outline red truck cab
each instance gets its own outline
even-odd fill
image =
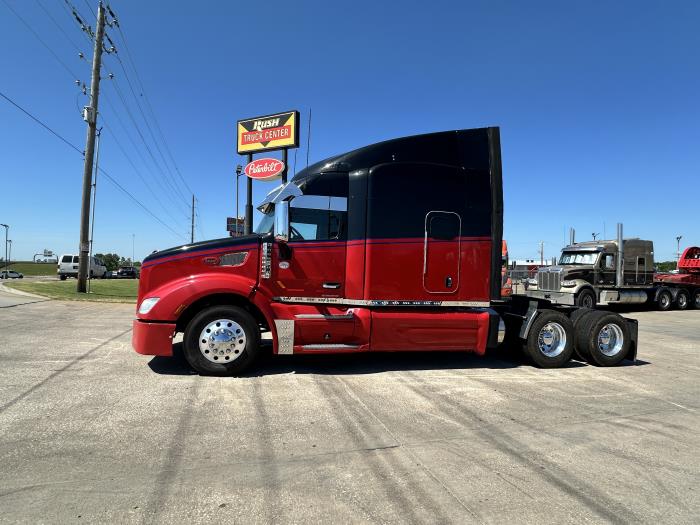
[[[505,330],[504,316],[493,308],[500,299],[502,280],[502,202],[499,128],[483,128],[405,137],[367,146],[314,164],[271,192],[258,207],[264,216],[254,235],[195,243],[154,253],[143,261],[133,336],[134,350],[145,355],[171,355],[173,334],[182,331],[184,355],[194,369],[205,374],[240,374],[260,355],[260,339],[263,332],[271,335],[274,354],[349,353],[372,351],[454,350],[481,353],[497,345]],[[564,314],[548,311],[532,322],[538,311],[534,302],[529,314],[513,316],[539,331],[542,366],[561,366],[573,354],[573,325]],[[526,329],[519,337],[529,337]]]

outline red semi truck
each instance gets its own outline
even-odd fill
[[[612,365],[636,355],[637,322],[615,314],[553,306],[547,301],[515,296],[502,301],[502,200],[500,140],[498,127],[435,133],[389,140],[342,154],[310,166],[270,193],[258,208],[264,215],[254,235],[201,242],[153,253],[143,261],[132,344],[139,354],[171,356],[175,332],[183,332],[183,353],[192,367],[202,374],[237,375],[249,368],[261,354],[261,333],[270,332],[274,354],[353,353],[371,351],[470,351],[481,355],[505,339],[521,346],[538,367],[562,367],[575,353],[601,365]]]
[[[674,292],[675,304],[680,310],[689,307],[700,309],[700,247],[689,247],[685,249],[678,262],[678,269],[677,273],[655,273],[654,280],[659,287],[667,288],[669,292]]]

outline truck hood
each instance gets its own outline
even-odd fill
[[[144,259],[141,269],[138,296],[138,304],[144,298],[166,283],[179,279],[192,278],[198,275],[208,274],[237,275],[244,276],[252,282],[256,281],[259,268],[258,254],[262,236],[255,234],[246,236],[218,239],[183,245],[154,252]],[[240,264],[228,264],[222,263],[222,257],[234,255],[244,251],[243,259]]]
[[[539,269],[539,272],[561,272],[562,280],[567,279],[585,279],[593,273],[594,269],[593,265],[558,265],[556,266],[552,266]]]
[[[262,236],[258,234],[247,235],[247,236],[223,238],[182,245],[159,251],[155,251],[148,256],[143,261],[143,268],[153,265],[158,262],[176,259],[180,256],[187,256],[195,253],[226,248],[232,248],[253,243],[258,243]]]

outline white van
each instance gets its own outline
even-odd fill
[[[57,273],[61,280],[65,280],[69,277],[76,277],[77,279],[79,264],[79,255],[65,254],[59,258]],[[94,257],[90,257],[90,276],[94,278],[105,278],[107,275],[107,269],[100,259]]]

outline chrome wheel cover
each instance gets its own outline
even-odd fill
[[[624,343],[624,336],[620,327],[615,324],[607,324],[600,329],[597,338],[597,343],[599,351],[605,356],[612,357],[618,354],[622,350]]]
[[[243,354],[246,344],[246,339],[245,332],[241,325],[230,319],[218,319],[207,324],[200,333],[199,338],[199,347],[200,351],[205,358],[213,363],[226,364],[234,361]]]
[[[562,325],[556,322],[552,322],[544,325],[539,331],[537,341],[539,351],[544,355],[551,358],[556,357],[562,353],[566,347],[567,339],[566,332]]]
[[[680,308],[686,308],[688,303],[688,296],[685,294],[678,294],[677,299],[678,304]]]
[[[667,308],[670,304],[671,300],[670,294],[663,294],[662,298],[661,296],[660,304],[663,308]]]

